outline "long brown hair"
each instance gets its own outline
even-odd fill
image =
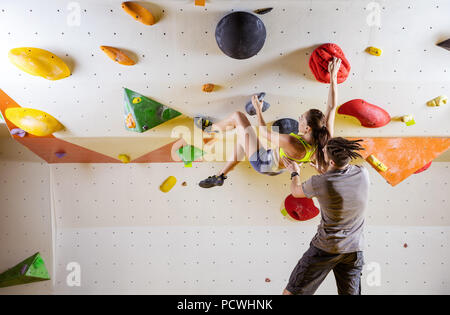
[[[327,128],[325,115],[320,110],[316,109],[310,109],[306,116],[307,125],[312,129],[312,137],[315,145],[317,145],[316,152],[316,158],[319,166],[325,168],[326,164],[323,149],[327,144],[328,141],[331,137],[330,133]]]

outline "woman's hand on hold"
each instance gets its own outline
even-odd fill
[[[337,82],[337,76],[342,60],[336,57],[333,57],[333,60],[329,62],[328,66],[328,70],[330,74],[330,80]]]

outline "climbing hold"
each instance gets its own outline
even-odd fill
[[[270,8],[265,8],[254,10],[253,12],[260,15],[266,14],[273,10],[273,8],[269,7]]]
[[[34,282],[50,280],[50,277],[43,260],[39,252],[21,262],[15,266],[0,274],[0,288],[5,287],[29,283]]]
[[[414,125],[415,123],[414,117],[411,115],[405,115],[401,117],[401,121],[405,123],[408,126]]]
[[[339,58],[342,60],[340,68],[337,75],[337,83],[341,83],[345,81],[349,74],[351,67],[342,50],[338,45],[332,43],[328,43],[320,46],[313,51],[309,60],[309,65],[310,69],[315,77],[319,82],[326,83],[330,83],[330,74],[328,70],[328,66],[330,61],[335,57]]]
[[[6,118],[21,129],[33,135],[38,136],[47,136],[59,130],[63,129],[63,126],[52,116],[42,111],[34,109],[17,107],[7,108],[5,112]]]
[[[23,130],[19,128],[15,128],[11,130],[11,135],[16,135],[23,138],[26,134],[27,133]]]
[[[339,114],[352,116],[358,119],[363,127],[374,128],[381,127],[389,123],[391,119],[389,113],[383,109],[375,105],[369,103],[361,99],[355,99],[345,103],[339,107],[338,112]]]
[[[66,152],[62,151],[58,151],[60,152],[55,152],[55,156],[59,158],[64,158],[62,157],[66,156]]]
[[[262,100],[263,102],[262,112],[265,112],[270,106],[270,104],[264,101],[264,96],[265,98],[266,93],[262,92],[258,94],[258,99],[261,103]],[[256,115],[256,111],[253,105],[251,100],[246,104],[245,108],[246,112],[251,116]]]
[[[215,84],[209,83],[205,84],[202,87],[202,91],[205,92],[211,92],[213,91],[215,86],[213,85]]]
[[[380,56],[382,54],[382,50],[378,48],[374,47],[368,47],[367,49],[366,47],[366,52],[367,52],[372,55],[376,56]]]
[[[247,12],[237,11],[239,12],[232,12],[221,19],[217,25],[215,33],[215,38],[220,49],[228,56],[235,59],[247,59],[257,54],[263,47],[266,37],[266,30],[264,24],[257,16]]]
[[[183,186],[187,186],[187,182],[184,181],[181,185]]]
[[[32,47],[13,48],[9,52],[9,60],[17,67],[21,70],[35,76],[40,76],[49,80],[58,80],[67,77],[71,74],[67,65],[57,56],[46,50]]]
[[[187,146],[182,147],[176,151],[184,163],[185,167],[192,167],[192,162],[195,161],[201,157],[205,154],[204,151],[195,147],[190,145],[185,145]]]
[[[130,161],[130,157],[128,155],[124,154],[119,154],[118,157],[118,159],[124,163],[129,163]]]
[[[270,278],[266,278],[265,281],[266,282],[271,282]]]
[[[120,64],[130,66],[135,64],[135,62],[119,49],[113,47],[107,46],[100,46],[101,50],[111,59]]]
[[[430,162],[425,165],[421,168],[414,172],[414,174],[417,174],[422,172],[426,170],[431,166],[432,162],[431,160]]]
[[[272,124],[272,129],[277,132],[281,134],[288,134],[293,133],[297,134],[299,132],[298,129],[298,121],[294,119],[288,118],[284,118],[276,121]]]
[[[167,192],[171,190],[176,183],[177,180],[176,179],[174,176],[170,176],[161,184],[160,189],[161,191],[166,193]]]
[[[284,205],[285,207],[282,211],[286,217],[287,214],[292,218],[299,221],[304,221],[309,220],[313,218],[318,215],[320,211],[314,204],[313,200],[308,198],[295,198],[291,193],[285,200]]]
[[[437,106],[441,106],[442,105],[447,104],[448,100],[448,97],[445,95],[441,95],[427,102],[427,106],[433,107]]]
[[[373,155],[369,155],[366,160],[373,166],[378,170],[382,172],[384,172],[388,170],[387,166],[380,161]]]
[[[437,44],[438,46],[450,51],[450,39],[448,39],[444,41]]]
[[[124,88],[125,112],[125,125],[127,130],[133,131],[141,133],[165,122],[181,115],[181,113],[157,102],[134,91]],[[137,103],[132,101],[137,99],[141,101]]]
[[[198,6],[205,6],[205,0],[195,0],[195,5]]]
[[[139,97],[134,97],[136,98],[133,98],[132,102],[133,104],[137,104],[141,102],[143,100]]]
[[[408,244],[406,243],[404,243],[403,247],[406,248],[408,247]]]
[[[136,20],[146,25],[151,25],[155,24],[155,19],[153,15],[145,8],[139,4],[135,2],[129,1],[122,3],[122,7],[124,11],[130,15]]]

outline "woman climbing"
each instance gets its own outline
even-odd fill
[[[299,117],[298,134],[292,133],[288,135],[270,131],[265,128],[261,128],[261,133],[276,149],[268,149],[262,146],[248,119],[244,113],[237,111],[227,118],[217,123],[212,123],[208,120],[201,117],[195,119],[195,124],[207,133],[222,132],[236,128],[237,140],[233,159],[229,161],[219,173],[200,182],[199,186],[203,188],[210,188],[216,186],[222,186],[229,172],[246,156],[255,170],[266,175],[277,175],[284,171],[283,159],[286,158],[297,163],[310,162],[321,173],[325,172],[326,166],[323,149],[328,141],[333,135],[335,112],[337,104],[337,74],[341,63],[340,59],[334,57],[328,67],[330,74],[330,87],[326,115],[317,109],[310,109]],[[262,113],[263,102],[254,95],[252,99],[252,103],[256,110],[259,126],[266,126]]]

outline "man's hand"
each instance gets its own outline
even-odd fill
[[[283,157],[282,160],[285,167],[291,172],[295,172],[300,173],[300,166],[295,162],[285,157]]]
[[[252,103],[254,107],[257,112],[261,112],[263,107],[263,101],[260,102],[257,95],[253,95],[252,98]]]
[[[310,161],[310,166],[311,166],[320,174],[324,174],[326,171],[326,169],[324,169],[319,165],[317,161],[312,161],[311,163]]]
[[[330,74],[330,81],[336,82],[337,84],[337,76],[342,60],[336,57],[333,57],[333,60],[329,62],[328,66],[328,70]]]

